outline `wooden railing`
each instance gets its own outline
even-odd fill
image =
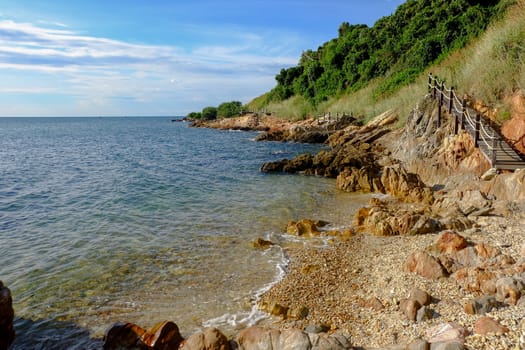
[[[471,107],[466,98],[458,96],[453,86],[448,89],[444,82],[431,74],[429,74],[428,83],[428,91],[431,96],[438,101],[439,105],[437,119],[437,126],[441,128],[444,109],[450,115],[454,117],[454,134],[458,134],[459,130],[464,130],[470,133],[474,139],[475,147],[480,149],[490,162],[492,167],[499,167],[503,169],[515,169],[519,167],[525,167],[525,163],[519,153],[515,151],[497,131],[495,126],[493,126],[489,118]]]

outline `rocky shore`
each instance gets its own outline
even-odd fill
[[[212,327],[184,339],[173,321],[163,321],[148,331],[131,323],[116,324],[106,332],[104,349],[387,349],[393,350],[456,349],[525,349],[525,239],[522,234],[525,221],[525,169],[503,174],[494,171],[466,133],[452,136],[452,123],[444,123],[438,128],[436,121],[437,105],[430,99],[424,99],[412,113],[403,129],[396,128],[397,116],[394,112],[386,112],[364,125],[351,116],[331,121],[307,120],[294,123],[284,122],[268,116],[250,115],[235,119],[198,123],[197,127],[262,131],[258,139],[301,142],[325,142],[330,148],[315,155],[304,155],[262,165],[262,172],[299,173],[334,178],[338,189],[348,192],[371,193],[370,203],[354,213],[348,213],[354,220],[353,226],[333,230],[329,224],[313,218],[298,218],[283,229],[283,234],[293,235],[307,244],[284,247],[291,259],[286,276],[261,297],[257,305],[271,316],[259,324],[228,337]],[[266,249],[274,243],[260,239],[253,245],[258,249]],[[308,244],[309,240],[322,241],[322,245]]]

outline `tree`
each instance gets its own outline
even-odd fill
[[[239,115],[242,109],[242,103],[238,101],[233,101],[229,102],[225,102],[219,105],[217,109],[217,115],[221,117],[225,117],[227,118]]]
[[[210,107],[205,107],[202,111],[202,118],[206,119],[207,120],[211,120],[216,119],[217,115],[217,109],[216,107],[208,106]]]

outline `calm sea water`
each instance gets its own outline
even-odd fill
[[[16,316],[15,327],[18,336],[12,349],[41,349],[100,348],[102,335],[116,321],[134,322],[147,329],[163,319],[177,322],[184,337],[204,326],[213,325],[226,332],[253,323],[266,316],[253,307],[258,294],[282,276],[287,261],[279,246],[266,251],[252,249],[250,242],[259,237],[279,240],[288,220],[310,217],[343,223],[351,219],[352,201],[350,197],[336,192],[334,181],[315,177],[263,174],[258,171],[262,163],[318,150],[320,146],[253,141],[255,133],[188,128],[185,123],[173,123],[167,118],[2,118],[0,122],[0,278],[12,291]]]

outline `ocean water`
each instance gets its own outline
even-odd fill
[[[258,295],[282,276],[286,268],[286,255],[278,245],[266,251],[251,248],[251,242],[259,237],[280,241],[287,221],[308,218],[322,219],[342,224],[349,223],[359,199],[336,191],[334,180],[298,175],[271,175],[258,172],[262,163],[318,150],[322,146],[269,142],[254,142],[254,132],[235,132],[190,128],[184,123],[173,123],[167,118],[0,118],[0,279],[11,289],[14,301],[16,341],[11,349],[99,349],[105,331],[116,321],[134,322],[147,329],[160,321],[171,320],[178,324],[184,337],[206,326],[213,325],[228,333],[267,317],[254,307]]]

